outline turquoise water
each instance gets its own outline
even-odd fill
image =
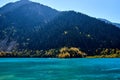
[[[0,59],[0,80],[120,80],[120,59],[86,59],[36,59],[32,58],[28,59],[26,58],[20,59],[10,58],[12,59],[7,58],[8,59],[4,58]]]

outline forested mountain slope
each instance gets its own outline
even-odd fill
[[[120,28],[118,28],[111,24],[108,24],[105,22],[89,16],[78,12],[72,11],[58,11],[47,6],[37,3],[26,0],[22,0],[14,3],[10,3],[0,8],[0,46],[1,46],[0,50],[3,51],[11,51],[15,49],[15,50],[20,51],[27,50],[31,50],[35,51],[37,50],[41,50],[58,49],[66,46],[67,47],[75,47],[79,48],[83,51],[89,55],[95,55],[100,53],[96,53],[96,50],[109,48],[116,49],[116,48],[120,49]],[[2,45],[7,45],[5,46]]]

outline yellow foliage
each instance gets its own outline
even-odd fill
[[[64,47],[60,49],[60,53],[64,53],[64,52],[68,51],[68,49],[70,48]]]
[[[65,36],[67,33],[68,35],[68,31],[64,31]]]
[[[87,55],[78,49],[80,48],[70,47],[72,48],[64,47],[60,49],[60,52],[58,56],[59,57],[61,58],[62,55],[62,59],[64,56],[66,58],[67,55],[67,58],[69,53],[69,57],[74,57],[72,58],[79,57],[83,57]]]
[[[89,34],[85,35],[89,38],[92,36]]]
[[[67,52],[63,54],[63,53],[58,54],[58,57],[61,58],[70,58],[70,54]]]

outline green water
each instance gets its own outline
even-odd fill
[[[120,60],[119,58],[113,59],[36,59],[32,58],[28,59],[27,58],[19,59],[20,58],[16,59],[3,58],[5,59],[0,59],[0,80],[120,80]]]

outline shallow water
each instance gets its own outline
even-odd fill
[[[20,58],[4,58],[0,59],[0,80],[120,80],[120,60],[119,58],[109,59],[48,59],[42,58],[44,59],[39,59],[29,58],[31,59],[24,58],[20,59]]]

